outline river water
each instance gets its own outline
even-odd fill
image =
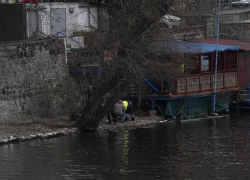
[[[250,179],[250,114],[234,114],[227,117],[222,118],[191,121],[179,123],[165,123],[146,128],[139,128],[132,130],[120,130],[116,132],[107,130],[94,133],[87,133],[42,140],[37,140],[15,144],[0,145],[0,179],[3,180],[64,180],[84,179],[107,180],[133,179],[137,180],[178,179],[205,179],[209,180],[214,179]]]

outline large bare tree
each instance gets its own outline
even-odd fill
[[[160,38],[159,39],[160,30],[168,27],[159,21],[164,15],[168,14],[169,9],[173,2],[172,0],[121,0],[112,0],[106,5],[110,18],[110,27],[108,32],[97,32],[91,33],[90,43],[88,45],[88,49],[104,49],[111,58],[104,63],[99,64],[101,71],[95,75],[87,73],[82,74],[80,80],[84,87],[91,87],[87,90],[88,94],[87,101],[80,110],[80,115],[78,119],[79,128],[83,130],[96,128],[98,123],[112,107],[116,101],[125,97],[128,91],[128,87],[132,84],[138,84],[141,80],[142,75],[149,75],[160,80],[174,81],[172,80],[180,74],[179,66],[180,60],[185,59],[185,63],[191,70],[195,63],[193,56],[189,58],[183,57],[183,55],[177,51],[171,51],[173,48],[171,44],[165,45],[160,48],[162,42],[173,41],[174,39],[171,31]],[[161,40],[155,43],[156,39]],[[85,39],[89,36],[85,34]],[[103,38],[93,38],[101,36]]]

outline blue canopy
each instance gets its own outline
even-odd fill
[[[157,42],[153,43],[153,47],[157,48],[158,51],[174,52],[185,53],[208,53],[216,51],[217,47],[217,45],[216,44],[202,43],[197,42],[181,41],[168,41],[164,42],[160,41],[162,42]],[[218,45],[218,51],[237,50],[238,50],[241,48],[238,46],[220,45]]]

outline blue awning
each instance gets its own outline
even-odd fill
[[[202,43],[197,42],[181,41],[168,41],[164,42],[160,41],[161,42],[155,42],[153,43],[153,47],[157,49],[159,51],[171,52],[188,53],[208,53],[216,51],[217,47],[217,45],[216,44]],[[218,51],[236,50],[238,50],[241,48],[238,46],[220,45],[218,45]]]

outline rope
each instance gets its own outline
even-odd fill
[[[212,94],[214,102],[213,103],[213,110],[212,108],[213,113],[215,113],[215,109],[216,97],[216,92],[217,76],[217,70],[218,54],[218,47],[219,35],[219,31],[220,15],[220,10],[221,0],[219,0],[219,3],[218,16],[217,32],[217,39],[216,52],[216,56],[215,71],[215,76],[214,89],[214,93]]]

